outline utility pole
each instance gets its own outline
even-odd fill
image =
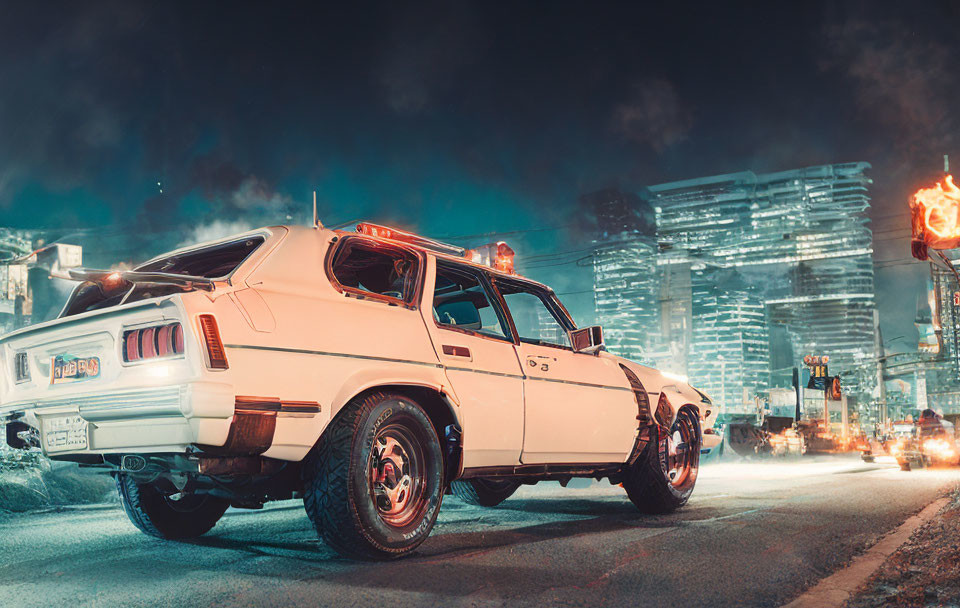
[[[879,321],[879,311],[875,309],[874,312],[875,337],[875,349],[878,358],[877,365],[877,378],[879,390],[878,396],[879,398],[879,420],[882,425],[886,426],[888,421],[887,402],[887,398],[884,377],[885,351]]]

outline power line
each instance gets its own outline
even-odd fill
[[[450,240],[482,238],[517,235],[535,232],[539,232],[560,230],[574,226],[577,224],[568,224],[566,225],[515,230],[507,231],[492,232],[464,235],[450,235],[435,237],[439,240]]]

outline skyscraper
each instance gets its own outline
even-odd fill
[[[612,351],[639,362],[654,363],[653,351],[659,346],[659,326],[660,317],[658,307],[660,285],[657,266],[656,224],[653,209],[636,195],[609,189],[582,196],[581,205],[597,226],[593,262],[596,312],[598,321],[605,327],[604,341]]]
[[[867,163],[845,163],[766,174],[745,172],[651,186],[648,195],[657,212],[660,249],[672,250],[672,256],[661,256],[661,264],[682,262],[739,270],[746,282],[759,289],[758,298],[764,304],[767,323],[786,327],[795,360],[806,354],[829,354],[833,374],[874,361],[874,312],[875,308],[871,233],[865,211],[869,208]]]
[[[705,268],[692,273],[692,315],[693,321],[692,338],[688,353],[688,374],[698,388],[707,391],[726,412],[750,413],[754,411],[752,401],[759,391],[769,387],[769,336],[764,307],[758,289],[745,282],[736,269]]]
[[[591,195],[601,228],[608,228],[597,240],[594,264],[598,320],[608,326],[608,345],[618,353],[676,369],[684,362],[691,380],[724,395],[731,409],[746,405],[759,388],[769,385],[770,361],[795,362],[807,354],[830,355],[832,374],[876,363],[874,315],[875,307],[871,233],[865,211],[869,208],[867,163],[846,163],[765,174],[744,172],[656,185],[642,191],[639,198]],[[646,208],[653,207],[656,220],[655,241],[628,221],[631,207]],[[852,375],[846,386],[854,389]]]

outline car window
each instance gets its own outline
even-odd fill
[[[520,286],[498,283],[498,288],[506,303],[507,307],[516,327],[521,342],[536,344],[566,347],[570,347],[569,338],[565,327],[548,307],[542,295],[528,290]]]
[[[465,268],[459,268],[438,263],[433,305],[433,314],[435,322],[442,327],[469,331],[496,338],[509,340],[504,324],[492,302],[489,293],[476,272]]]
[[[136,268],[137,271],[170,273],[209,278],[220,278],[229,275],[266,241],[263,236],[252,236],[243,239],[190,250],[176,254],[168,254]]]
[[[369,243],[356,239],[345,239],[332,261],[332,272],[337,282],[344,288],[403,300],[408,302],[412,300],[415,287],[417,260],[416,256],[404,250],[377,243]]]

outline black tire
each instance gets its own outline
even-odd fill
[[[486,507],[493,507],[499,505],[513,494],[521,485],[517,482],[506,480],[480,479],[468,479],[470,480],[454,481],[451,485],[451,490],[454,496],[467,504]]]
[[[666,435],[648,443],[643,452],[632,466],[626,467],[622,484],[629,498],[640,511],[650,514],[663,514],[671,512],[683,506],[688,500],[694,489],[699,468],[699,456],[702,439],[698,417],[690,409],[681,409],[671,430],[670,436]],[[670,439],[675,432],[681,432],[682,437],[688,445],[682,475],[672,478],[668,462]]]
[[[907,461],[906,461],[899,463],[901,471],[911,471],[912,468],[910,463]]]
[[[176,501],[152,484],[140,484],[123,473],[116,475],[116,482],[122,506],[130,521],[141,531],[153,537],[170,540],[195,538],[204,534],[214,527],[229,506],[229,500],[208,495],[186,495]]]
[[[874,463],[876,458],[872,455],[862,455],[862,460],[867,463]]]
[[[304,504],[307,513],[322,539],[337,552],[349,558],[386,560],[403,556],[413,551],[426,539],[433,527],[442,502],[444,466],[442,450],[436,431],[423,409],[411,399],[395,393],[376,392],[353,400],[344,407],[330,424],[304,465]]]

